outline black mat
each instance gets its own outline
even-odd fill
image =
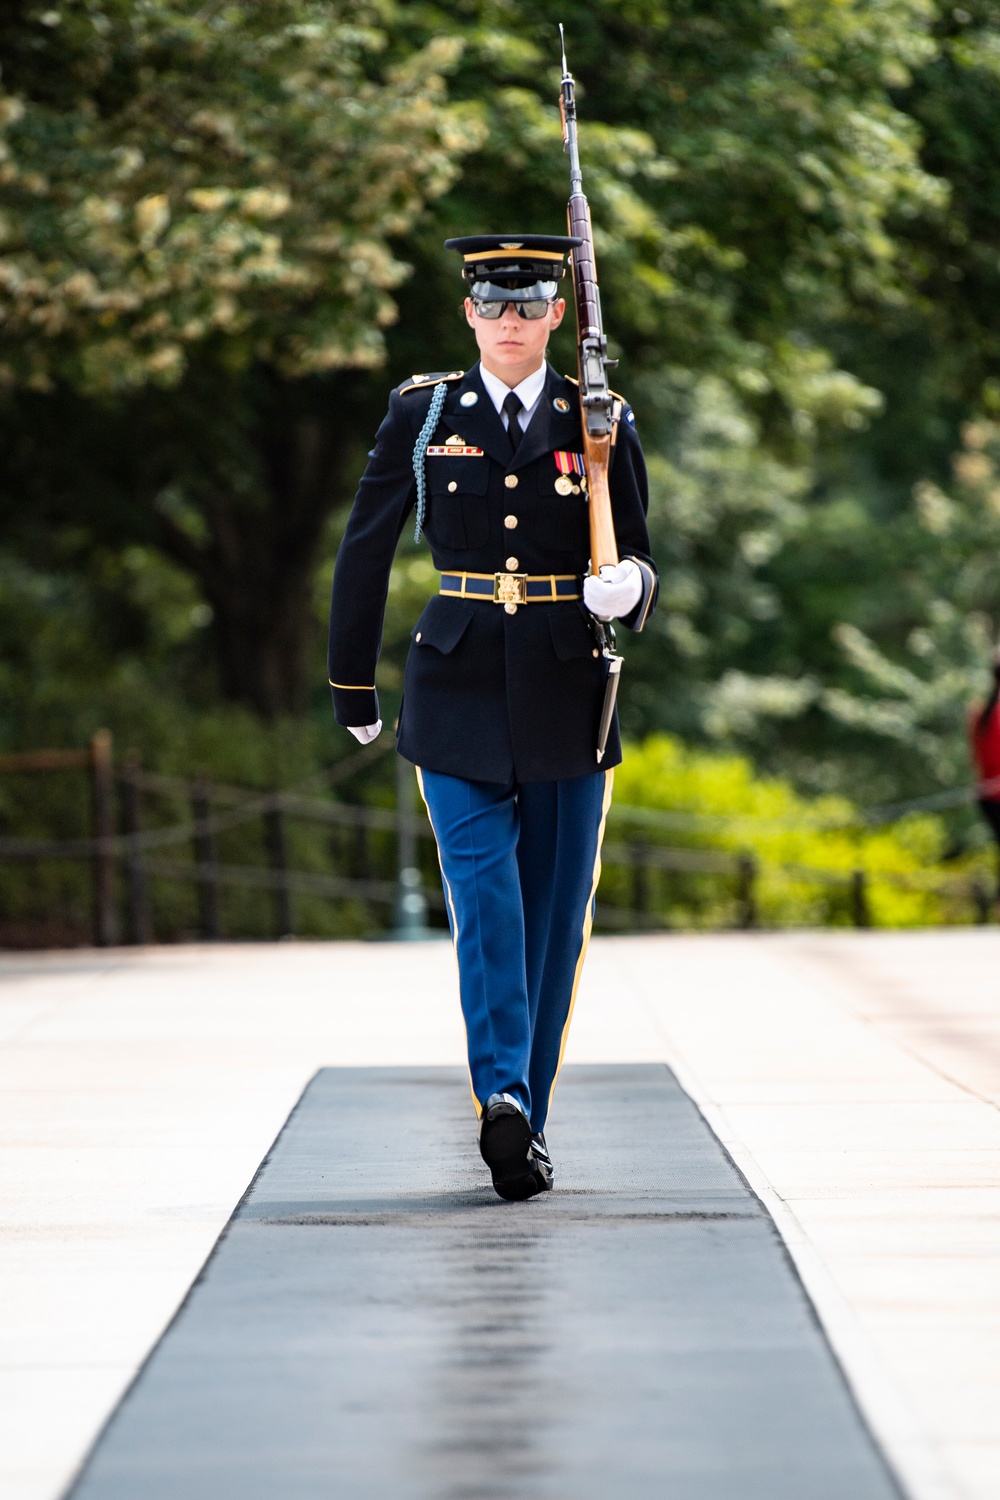
[[[899,1493],[855,1407],[771,1221],[670,1073],[661,1065],[566,1068],[548,1138],[557,1166],[557,1191],[523,1205],[495,1199],[476,1149],[467,1085],[457,1069],[326,1069],[311,1083],[188,1299],[100,1439],[72,1493],[73,1500],[623,1500],[898,1500]]]

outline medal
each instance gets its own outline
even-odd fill
[[[586,485],[584,457],[582,453],[575,453],[564,451],[555,451],[553,455],[558,474],[554,484],[555,492],[562,496],[579,495]]]

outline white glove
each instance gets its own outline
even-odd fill
[[[643,587],[641,569],[632,559],[625,559],[615,567],[607,565],[601,568],[599,577],[585,576],[583,587],[584,602],[588,610],[599,619],[605,622],[628,615],[641,600]]]
[[[367,745],[376,739],[382,728],[382,722],[380,718],[375,724],[364,726],[349,726],[349,732],[363,745]]]

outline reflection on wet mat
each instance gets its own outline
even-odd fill
[[[497,1200],[476,1148],[465,1074],[449,1068],[325,1069],[307,1089],[191,1294],[102,1436],[71,1493],[74,1500],[627,1500],[898,1500],[900,1493],[856,1409],[770,1219],[666,1067],[644,1065],[565,1068],[548,1137],[557,1165],[556,1191],[520,1205]]]

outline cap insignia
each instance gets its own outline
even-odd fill
[[[523,248],[523,242],[500,242],[499,248],[509,250],[519,250]]]

